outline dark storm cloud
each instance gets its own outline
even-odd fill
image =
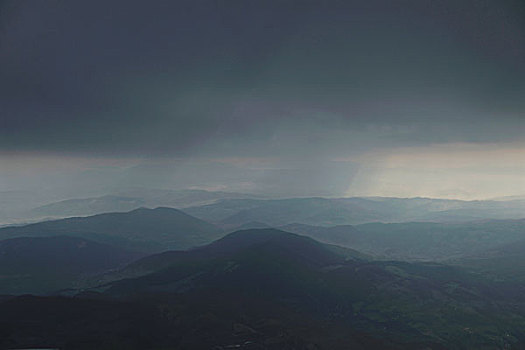
[[[261,155],[270,154],[323,156],[324,152],[334,155],[376,147],[421,145],[426,143],[511,141],[523,138],[525,102],[525,12],[520,1],[242,1],[6,1],[1,7],[0,60],[1,117],[0,148],[5,151],[15,150],[121,154],[222,155]]]

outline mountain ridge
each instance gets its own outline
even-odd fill
[[[99,242],[122,246],[131,249],[147,251],[159,251],[173,249],[183,249],[208,243],[222,236],[222,230],[211,224],[173,208],[160,207],[155,209],[139,208],[128,212],[118,213],[107,213],[84,217],[76,217],[47,221],[21,226],[0,228],[0,239],[12,238],[20,236],[47,236],[60,234],[65,235],[85,237]]]

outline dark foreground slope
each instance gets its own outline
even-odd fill
[[[372,335],[342,327],[328,320],[321,319],[263,299],[227,298],[220,294],[215,295],[198,293],[194,295],[166,296],[130,301],[84,297],[69,298],[61,297],[42,297],[24,296],[6,299],[0,303],[0,349],[31,348],[47,348],[99,350],[128,349],[181,349],[194,350],[225,349],[270,349],[274,350],[349,349],[361,350],[376,349],[420,349],[429,344],[397,344],[389,340],[376,338]]]
[[[75,287],[77,283],[91,275],[101,273],[111,269],[118,269],[143,255],[115,247],[76,237],[56,236],[54,237],[30,237],[16,238],[0,241],[0,294],[49,293],[59,289]]]
[[[124,279],[82,292],[74,298],[12,299],[0,303],[0,323],[10,347],[44,346],[67,348],[123,348],[192,349],[423,349],[498,349],[519,345],[525,330],[525,305],[520,285],[486,280],[482,276],[465,272],[459,268],[436,264],[365,261],[308,238],[273,229],[237,231],[207,246],[185,252],[169,252],[145,258],[131,265],[135,270],[150,271],[140,277]],[[91,313],[86,311],[86,303],[102,311]],[[30,313],[26,305],[48,312]]]
[[[499,281],[518,282],[525,283],[525,240],[500,245],[494,248],[488,249],[469,256],[454,260],[449,263],[451,263],[484,275],[489,278]]]
[[[102,214],[86,217],[78,217],[44,222],[18,227],[8,227],[0,229],[0,240],[9,238],[22,237],[35,237],[64,235],[82,237],[99,242],[139,251],[155,252],[173,249],[184,249],[208,243],[222,236],[222,231],[213,225],[172,208],[161,208],[151,209],[141,208],[125,213],[112,213]]]

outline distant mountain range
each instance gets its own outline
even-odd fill
[[[104,196],[81,198],[74,198],[58,201],[45,201],[43,196],[36,197],[30,193],[16,192],[0,193],[0,224],[19,224],[51,219],[79,216],[86,216],[110,212],[124,212],[143,207],[151,208],[164,207],[182,208],[189,214],[230,229],[241,228],[247,224],[257,222],[273,227],[296,223],[320,226],[351,225],[374,222],[382,222],[386,223],[419,221],[428,222],[464,222],[488,219],[516,219],[523,218],[525,210],[525,200],[519,197],[502,198],[497,200],[477,201],[469,201],[421,198],[356,197],[350,198],[324,198],[318,197],[278,199],[266,199],[249,194],[199,190],[175,190],[130,188],[119,190]]]
[[[320,226],[351,225],[375,222],[391,223],[420,221],[425,222],[465,222],[490,219],[520,219],[525,217],[525,201],[521,200],[503,201],[469,201],[417,198],[384,198],[380,197],[366,198],[359,198],[298,198],[275,200],[236,199],[218,201],[212,204],[187,208],[183,209],[189,214],[225,227],[234,228],[253,222],[263,223],[275,227],[296,223]]]
[[[0,229],[0,240],[9,238],[22,237],[37,237],[61,235],[80,237],[98,242],[117,246],[134,251],[147,252],[155,252],[173,249],[184,249],[205,244],[223,236],[222,229],[187,214],[179,210],[171,208],[159,208],[153,209],[141,208],[129,212],[121,213],[108,213],[85,217],[78,217],[49,221],[22,226],[5,227]]]
[[[126,197],[110,195],[106,196],[80,199],[73,199],[65,200],[48,204],[35,208],[30,211],[31,217],[64,217],[87,216],[112,212],[124,212],[146,206],[146,201],[140,198]]]
[[[234,199],[261,198],[261,196],[239,193],[190,189],[177,190],[165,189],[137,188],[118,188],[103,195],[88,195],[77,198],[64,194],[57,193],[53,191],[14,191],[0,192],[0,226],[11,224],[22,224],[51,219],[78,216],[86,216],[110,212],[124,212],[143,207],[153,208],[160,207],[170,207],[179,208],[200,205],[209,204],[221,199]]]
[[[308,236],[323,242],[348,247],[381,259],[443,261],[480,254],[486,251],[525,240],[525,220],[488,220],[482,221],[459,223],[437,223],[421,222],[385,224],[381,223],[374,223],[351,226],[347,225],[328,227],[299,224],[292,224],[279,227],[284,230]]]
[[[512,220],[508,219],[450,223],[414,222],[410,223],[374,223],[354,225],[319,226],[300,223],[293,223],[281,225],[276,228],[310,237],[321,242],[353,249],[381,259],[443,261],[469,256],[504,245],[525,240],[525,220]],[[180,250],[204,245],[222,237],[225,233],[239,229],[270,228],[269,224],[259,221],[249,221],[229,231],[226,224],[214,225],[173,208],[161,208],[153,209],[141,208],[123,213],[108,213],[85,217],[78,217],[49,221],[22,226],[0,228],[0,239],[20,237],[33,237],[63,235],[81,237],[98,242],[117,246],[128,250],[152,253],[169,250]],[[281,215],[270,209],[267,219]],[[295,218],[304,217],[302,212],[296,212]],[[189,212],[198,211],[190,207]],[[327,203],[325,199],[320,202]]]
[[[195,190],[176,190],[144,189],[137,188],[133,189],[121,190],[115,194],[88,198],[69,199],[51,203],[34,208],[25,214],[29,217],[56,217],[61,218],[75,216],[85,216],[111,212],[124,212],[143,207],[153,208],[158,207],[166,207],[181,208],[191,206],[209,204],[221,199],[257,198],[256,196],[245,194],[215,191]]]
[[[106,274],[112,270],[147,254],[174,249],[180,250],[203,245],[223,236],[222,230],[210,224],[172,208],[162,208],[150,209],[143,208],[124,213],[111,213],[49,221],[22,226],[0,228],[0,293],[13,293],[17,294],[30,293],[37,294],[53,292],[59,289],[85,285],[97,280],[97,275]]]
[[[344,225],[328,227],[321,226],[317,226],[295,223],[297,224],[290,224],[279,227],[282,230],[307,236],[324,243],[332,244],[344,247],[352,247],[358,245],[358,240],[362,235],[353,225]]]
[[[389,349],[508,348],[525,344],[525,276],[525,220],[489,220],[469,222],[442,222],[374,223],[328,226],[286,222],[286,215],[305,221],[317,221],[327,211],[332,213],[332,219],[351,212],[349,208],[338,210],[339,200],[298,199],[290,201],[229,200],[189,209],[222,215],[218,226],[174,208],[139,209],[49,221],[0,229],[0,294],[25,294],[56,295],[44,298],[0,296],[0,348],[113,348],[272,349],[347,349],[349,345],[357,349]],[[239,218],[239,202],[246,202],[250,214],[240,230],[225,234],[233,218]],[[252,220],[258,215],[267,220],[286,224],[273,229],[266,221]],[[429,208],[436,208],[439,203],[423,200]]]

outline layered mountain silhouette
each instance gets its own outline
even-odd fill
[[[379,284],[400,282],[398,277],[383,266],[376,266],[332,251],[330,247],[309,238],[273,229],[237,231],[209,245],[172,256],[166,253],[143,259],[135,264],[148,264],[158,270],[142,277],[123,279],[90,291],[85,291],[74,298],[53,297],[45,298],[24,297],[6,298],[0,305],[0,319],[3,345],[13,347],[43,346],[81,348],[110,348],[118,346],[135,349],[142,348],[187,348],[196,349],[235,348],[306,349],[319,348],[346,349],[350,346],[357,349],[388,349],[425,346],[440,343],[421,334],[420,330],[397,321],[382,321],[372,317],[374,305],[384,299],[377,291]],[[170,264],[157,264],[167,259]]]
[[[488,250],[495,249],[503,245],[509,245],[525,240],[525,220],[486,220],[481,221],[462,223],[440,223],[418,222],[383,224],[385,223],[374,223],[351,226],[347,225],[328,227],[299,224],[292,224],[280,227],[284,230],[308,236],[323,242],[348,247],[381,259],[408,260],[445,261],[480,254]]]
[[[490,219],[521,219],[525,208],[525,201],[521,200],[503,201],[469,201],[423,198],[400,198],[374,197],[364,198],[355,197],[351,198],[297,198],[268,200],[248,199],[226,199],[210,204],[183,209],[188,213],[207,221],[221,224],[232,229],[251,222],[261,222],[273,227],[297,223],[318,226],[352,225],[375,222],[389,223],[415,221],[422,222],[465,222]]]
[[[67,217],[86,216],[112,212],[126,212],[146,206],[146,201],[141,198],[110,195],[105,196],[79,199],[70,199],[47,204],[33,209],[29,212],[31,217],[58,217],[60,218]]]
[[[86,198],[77,198],[69,199],[48,203],[26,211],[22,215],[32,218],[53,217],[60,218],[76,216],[84,216],[93,215],[110,212],[124,212],[143,207],[153,208],[160,207],[168,207],[181,208],[191,206],[210,204],[218,200],[227,199],[257,198],[255,196],[246,194],[216,191],[194,190],[187,189],[183,190],[153,189],[143,188],[130,188],[118,190],[115,194]]]
[[[430,348],[446,347],[453,344],[469,347],[506,342],[507,333],[497,329],[512,329],[514,339],[523,335],[516,326],[525,319],[512,311],[514,306],[523,302],[507,284],[492,285],[476,274],[471,274],[456,267],[432,263],[408,263],[388,261],[368,261],[346,255],[312,239],[274,229],[237,231],[207,246],[185,252],[168,252],[142,259],[127,267],[133,271],[142,271],[141,276],[134,278],[131,273],[124,279],[93,289],[113,298],[138,299],[169,295],[189,303],[202,303],[212,311],[218,302],[232,305],[238,300],[244,300],[244,312],[256,318],[262,303],[269,311],[284,308],[287,312],[304,314],[316,320],[330,319],[335,329],[342,327],[353,332],[370,333],[398,344],[428,344],[434,344]],[[472,336],[461,340],[465,327]],[[437,319],[432,316],[438,312],[444,317]],[[214,315],[222,320],[224,315]],[[514,321],[507,317],[518,317]],[[491,336],[485,331],[491,329]],[[341,342],[338,348],[344,348]]]
[[[494,278],[494,274],[471,265],[374,260],[358,251],[316,241],[305,234],[355,245],[364,236],[370,235],[369,245],[387,233],[386,227],[405,244],[407,252],[430,242],[436,237],[461,242],[458,227],[439,224],[412,245],[407,245],[417,232],[422,233],[425,223],[388,225],[378,224],[329,228],[319,232],[315,226],[291,225],[287,228],[304,232],[300,235],[273,228],[239,230],[199,247],[148,255],[120,268],[125,259],[136,259],[125,250],[90,241],[80,236],[98,228],[101,236],[115,232],[137,242],[151,229],[153,238],[163,237],[161,229],[152,230],[153,222],[162,229],[181,222],[202,223],[174,209],[161,208],[156,210],[142,209],[131,212],[70,219],[84,223],[91,231],[77,231],[77,237],[46,237],[56,228],[56,220],[39,237],[2,240],[5,272],[12,288],[23,286],[25,276],[34,275],[42,288],[56,288],[60,285],[46,286],[45,278],[63,282],[68,289],[60,293],[71,297],[0,297],[1,346],[8,348],[55,347],[62,348],[104,348],[279,349],[397,349],[508,348],[521,345],[524,339],[525,310],[524,283],[518,278]],[[509,230],[506,237],[518,242],[520,221],[473,223],[470,233],[461,238],[467,242],[492,232],[496,235]],[[497,248],[480,249],[486,254],[475,258],[519,256],[519,245],[502,244]],[[115,215],[135,219],[133,228],[128,224],[116,225]],[[0,230],[6,235],[37,225]],[[75,289],[74,277],[90,275]],[[482,238],[480,247],[487,247]],[[39,264],[39,258],[49,262]]]
[[[345,247],[350,247],[355,246],[360,238],[361,234],[358,229],[351,225],[343,225],[327,227],[302,224],[296,224],[291,224],[280,227],[283,231],[291,232],[304,235],[325,243],[337,245]]]
[[[62,235],[80,237],[137,251],[150,252],[161,251],[173,249],[184,249],[208,243],[222,236],[222,230],[213,225],[172,208],[158,208],[154,209],[140,208],[129,212],[101,214],[87,217],[78,217],[44,222],[22,226],[0,228],[0,239],[20,237],[36,237]]]
[[[310,238],[275,229],[253,229],[234,232],[208,245],[185,251],[170,251],[145,257],[131,264],[124,269],[105,278],[112,280],[139,276],[160,271],[165,268],[179,264],[190,264],[197,261],[202,262],[216,261],[246,250],[256,249],[270,249],[274,252],[283,251],[283,255],[288,259],[294,259],[299,260],[303,263],[314,264],[321,266],[350,259],[366,259],[368,256],[351,249],[323,244]]]

